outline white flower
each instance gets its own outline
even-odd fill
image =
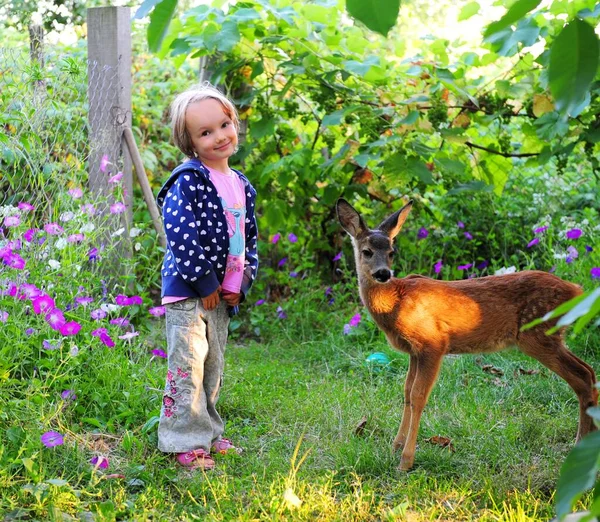
[[[67,246],[67,242],[66,238],[62,238],[61,236],[55,243],[55,247],[60,250],[62,250]]]
[[[138,242],[136,243],[135,243],[134,247],[136,251],[140,251],[142,247],[141,245],[142,244]]]
[[[74,215],[74,213],[69,211],[62,214],[59,216],[60,221],[67,222],[73,219]]]
[[[555,258],[553,259],[564,259],[568,256],[567,255],[566,253],[555,253],[553,257]]]
[[[513,266],[506,268],[507,267],[503,267],[499,269],[494,272],[494,275],[502,275],[514,273],[516,272],[516,267],[514,266]]]
[[[80,266],[82,265],[74,265],[74,269],[75,269],[74,275],[79,272],[80,272],[82,267]]]
[[[142,229],[134,227],[132,227],[129,232],[129,236],[132,238],[136,237],[142,233]]]
[[[114,237],[122,235],[125,231],[125,229],[126,228],[122,227],[120,228],[114,232],[111,236]]]
[[[119,310],[120,308],[118,305],[106,303],[104,303],[100,305],[100,307],[103,311],[108,313]]]
[[[81,227],[80,232],[85,234],[86,233],[92,232],[95,228],[95,225],[92,223],[87,223]]]
[[[78,346],[74,345],[73,345],[70,350],[69,354],[73,357],[77,356],[79,352],[79,350]]]
[[[53,269],[60,269],[61,265],[62,264],[58,261],[53,259],[50,259],[48,262],[49,267]]]

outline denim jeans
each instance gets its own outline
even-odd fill
[[[158,447],[160,451],[182,453],[201,448],[209,451],[212,443],[220,438],[224,429],[224,424],[216,409],[223,376],[225,347],[228,333],[229,316],[226,303],[222,300],[213,311],[204,310],[200,298],[190,298],[166,305],[166,331],[168,354],[168,369],[158,431]]]

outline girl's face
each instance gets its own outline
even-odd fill
[[[228,159],[234,152],[238,143],[237,131],[230,117],[224,112],[224,108],[217,99],[206,99],[201,101],[190,104],[187,109],[185,118],[186,128],[191,138],[194,149],[203,163],[212,168],[223,171],[228,165]]]

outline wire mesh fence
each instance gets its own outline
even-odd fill
[[[78,189],[85,189],[88,184],[89,160],[101,161],[106,152],[118,150],[120,137],[108,130],[111,125],[118,125],[118,115],[113,114],[111,93],[119,87],[116,69],[88,63],[83,54],[62,57],[33,55],[25,50],[0,48],[0,176],[0,206],[13,206],[25,201],[36,207],[44,216],[51,216],[56,203],[61,198],[78,194]],[[118,167],[117,158],[111,157],[101,168],[107,175],[116,174]],[[95,197],[107,196],[98,193]]]

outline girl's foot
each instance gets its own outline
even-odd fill
[[[209,453],[202,448],[201,448],[184,453],[180,453],[176,455],[176,459],[179,464],[184,467],[191,470],[195,469],[210,470],[215,467],[215,462]]]
[[[242,452],[241,448],[238,448],[233,445],[230,440],[225,438],[221,438],[212,443],[212,449],[213,451],[223,455],[232,452],[239,454]]]

